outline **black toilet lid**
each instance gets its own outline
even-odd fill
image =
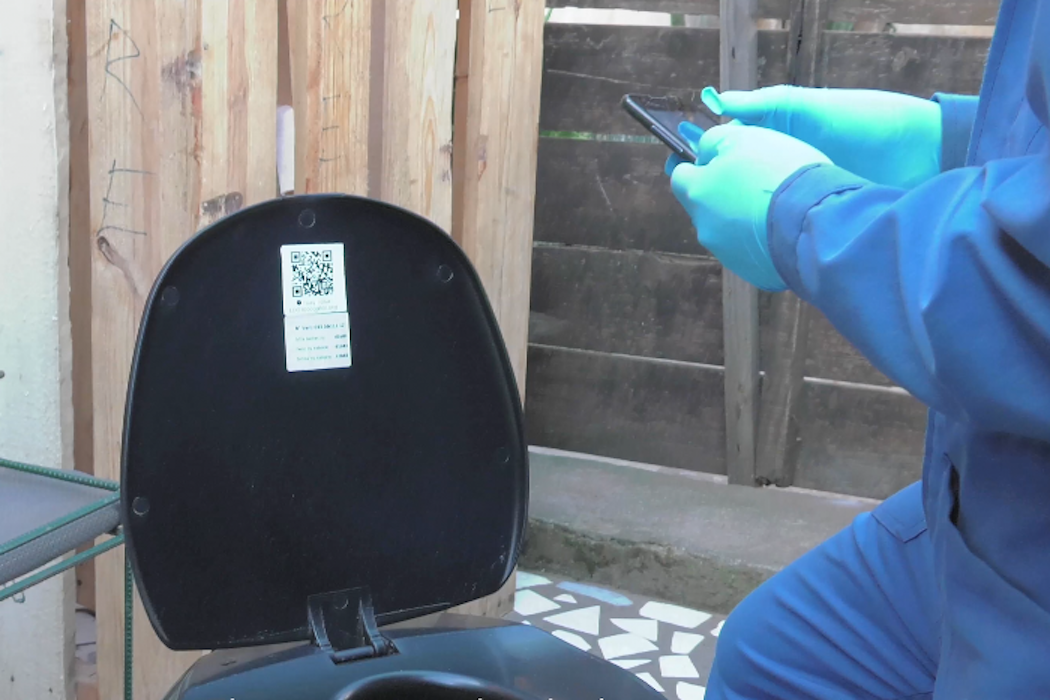
[[[306,601],[313,594],[368,586],[380,625],[466,602],[496,591],[514,568],[526,518],[527,458],[519,397],[501,335],[479,280],[465,255],[443,231],[414,214],[367,199],[326,195],[285,198],[242,210],[201,232],[174,255],[157,281],[145,309],[130,380],[123,448],[123,513],[130,557],[149,618],[163,642],[174,649],[212,649],[309,638]]]

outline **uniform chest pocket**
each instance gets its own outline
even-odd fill
[[[927,529],[927,525],[923,507],[922,483],[916,483],[909,486],[887,499],[872,511],[872,517],[901,542],[907,542],[924,533]]]

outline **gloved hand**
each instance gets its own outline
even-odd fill
[[[702,92],[702,101],[716,114],[731,117],[745,124],[761,126],[793,136],[821,150],[837,165],[875,183],[910,189],[941,172],[942,126],[940,105],[933,101],[897,93],[873,90],[809,88],[782,85],[749,91],[732,91],[721,94],[709,86]]]
[[[757,287],[770,291],[781,291],[787,288],[774,266],[768,250],[767,231],[767,215],[772,195],[785,179],[804,166],[830,162],[827,156],[816,149],[792,137],[765,128],[742,125],[735,122],[713,128],[705,133],[691,123],[680,124],[679,133],[691,143],[698,157],[697,165],[669,159],[667,168],[671,169],[671,184],[674,195],[690,215],[700,242],[727,268]]]

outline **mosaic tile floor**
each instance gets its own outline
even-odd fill
[[[547,631],[567,642],[629,670],[669,698],[680,700],[698,700],[703,698],[718,635],[725,617],[588,584],[579,583],[518,571],[515,611],[506,617]]]

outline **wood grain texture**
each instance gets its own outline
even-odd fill
[[[529,354],[530,369],[526,405],[530,444],[725,475],[723,380],[721,367],[534,345]],[[916,480],[921,472],[923,444],[922,405],[899,390],[872,389],[850,384],[807,380],[804,389],[804,421],[799,430],[802,454],[796,480],[798,486],[882,499]]]
[[[943,25],[989,25],[995,23],[1000,3],[996,0],[829,0],[829,20],[836,22],[865,22]]]
[[[171,254],[200,227],[244,205],[273,196],[275,191],[276,1],[210,0],[206,3],[165,0],[88,0],[86,13],[89,99],[92,263],[92,332],[95,471],[100,477],[119,480],[121,434],[127,381],[140,315],[154,279]],[[100,697],[104,700],[123,698],[124,552],[115,552],[97,560]],[[199,653],[171,653],[156,638],[136,596],[134,667],[134,694],[137,700],[158,700]]]
[[[724,364],[721,288],[721,265],[709,257],[656,254],[542,244],[534,249],[530,328],[530,343],[717,365]],[[887,386],[892,384],[834,329],[822,313],[810,313],[805,376],[857,383]],[[774,329],[773,294],[763,293],[758,296],[761,334],[760,368],[768,369],[777,335]]]
[[[715,0],[555,0],[547,4],[551,7],[563,7],[617,9],[626,9],[638,11],[693,15],[718,15],[720,11],[719,1]],[[758,5],[758,16],[762,18],[785,18],[788,10],[788,3],[784,0],[759,0]]]
[[[798,463],[803,401],[803,386],[809,341],[811,307],[791,292],[782,292],[771,297],[771,324],[762,332],[768,336],[762,346],[770,350],[763,354],[762,362],[765,372],[759,404],[756,445],[756,479],[761,484],[792,485]]]
[[[938,90],[966,94],[978,94],[990,42],[987,38],[854,33],[850,32],[827,31],[822,34],[819,62],[815,70],[814,84],[827,87],[872,88],[908,93],[926,98]]]
[[[452,235],[471,259],[480,276],[501,328],[519,386],[524,387],[528,328],[528,304],[531,273],[532,234],[535,206],[536,166],[543,46],[544,3],[540,0],[473,0],[460,4],[459,38],[456,72],[454,163],[453,181],[454,197]]]
[[[295,191],[301,193],[336,192],[365,195],[369,186],[369,129],[372,88],[373,3],[368,0],[288,0],[289,44],[291,60],[291,78],[296,136]]]
[[[69,314],[71,323],[73,427],[73,466],[79,471],[93,475],[93,457],[91,331],[91,269],[90,190],[88,150],[88,110],[85,0],[68,0],[66,4],[68,44],[67,78],[68,84],[69,152]],[[77,604],[95,610],[95,583],[94,560],[89,560],[76,567]],[[86,544],[77,553],[84,551],[91,546]]]
[[[699,28],[556,24],[546,24],[541,129],[644,135],[637,123],[623,112],[618,104],[625,93],[674,94],[695,101],[704,87],[719,83],[719,30]],[[759,85],[782,83],[786,77],[786,32],[781,29],[757,32],[759,57],[756,66]]]
[[[617,106],[624,93],[674,94],[694,100],[703,88],[718,81],[718,42],[716,30],[684,27],[645,27],[590,25],[552,24],[546,25],[541,129],[643,136],[639,126]],[[940,89],[975,95],[979,90],[989,43],[987,38],[824,31],[819,44],[808,42],[800,59],[815,85],[834,87],[866,87],[893,90],[926,97]],[[788,30],[758,31],[758,86],[788,82]],[[808,14],[811,29],[818,18]]]
[[[673,197],[664,171],[667,149],[660,144],[607,142],[541,138],[538,151],[535,235],[537,241],[608,248],[691,254],[703,254],[687,214]]]
[[[726,466],[729,484],[755,485],[756,425],[758,411],[759,333],[758,289],[729,270],[723,270],[723,323],[726,432]],[[720,87],[721,91],[753,89],[758,86],[758,72],[759,58],[756,19],[757,5],[755,0],[720,0]]]
[[[530,343],[720,365],[723,361],[722,304],[722,267],[715,259],[707,257],[649,254],[637,251],[611,251],[545,245],[534,248]]]
[[[988,25],[996,22],[999,4],[994,0],[833,0],[830,10],[830,20],[837,22],[866,22],[944,25]],[[556,0],[548,3],[551,7],[614,8],[641,11],[699,15],[718,15],[720,11],[717,0]],[[791,12],[788,0],[761,0],[758,4],[758,18],[787,18]]]
[[[459,3],[458,39],[455,71],[452,234],[476,268],[497,318],[522,397],[526,372],[532,234],[535,205],[536,166],[543,45],[544,3],[540,0],[466,0]],[[513,608],[514,573],[501,592],[482,600],[457,608],[458,612],[501,616]]]
[[[771,350],[762,358],[765,372],[759,404],[756,455],[756,479],[760,484],[792,485],[797,465],[804,376],[809,335],[811,309],[790,290],[772,296],[769,342],[764,345]],[[827,23],[827,0],[794,0],[789,31],[793,39],[787,59],[789,82],[809,87],[815,83],[816,68],[822,36]]]
[[[429,219],[447,231],[452,227],[452,180],[451,176],[453,91],[457,4],[455,0],[418,0],[410,3],[387,3],[385,10],[384,35],[383,105],[381,115],[381,160],[378,174],[373,174],[380,184],[373,196],[409,209]]]
[[[723,374],[721,368],[625,356],[531,345],[525,407],[529,444],[720,474],[725,474],[725,418],[723,402]]]

